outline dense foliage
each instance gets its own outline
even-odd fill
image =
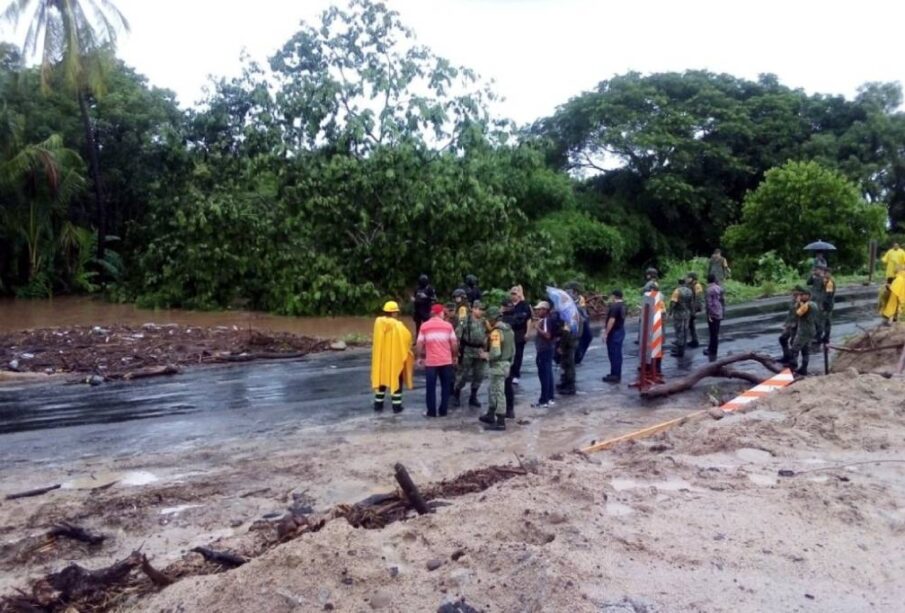
[[[867,238],[905,221],[905,123],[898,84],[866,84],[854,100],[791,90],[769,75],[754,81],[700,71],[615,77],[563,104],[552,116],[522,130],[493,116],[494,93],[472,71],[432,54],[383,4],[353,0],[347,8],[331,8],[314,24],[304,24],[263,67],[248,61],[241,77],[212,81],[209,95],[196,109],[180,110],[171,92],[154,88],[101,44],[78,52],[82,65],[103,67],[103,89],[69,81],[64,64],[51,71],[25,67],[17,48],[0,44],[0,291],[30,295],[98,289],[145,304],[205,308],[244,306],[292,314],[364,312],[388,297],[402,297],[420,273],[429,273],[440,292],[450,291],[471,271],[487,286],[525,285],[529,290],[577,278],[593,284],[649,265],[706,254],[723,241],[736,271],[770,281],[799,262],[803,244],[821,238],[840,242],[840,265],[861,265]],[[112,249],[94,256],[99,234]],[[95,167],[102,179],[102,199],[94,191]]]

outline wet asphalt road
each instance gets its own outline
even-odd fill
[[[353,419],[374,419],[369,388],[370,356],[366,349],[317,355],[301,361],[242,364],[193,370],[173,377],[107,384],[97,387],[56,383],[30,383],[0,386],[0,469],[25,462],[58,462],[88,456],[163,450],[187,445],[215,443],[219,439],[265,434],[288,426],[311,427]],[[778,354],[777,339],[788,301],[774,299],[730,307],[721,336],[720,354],[756,351]],[[580,393],[599,396],[601,405],[625,406],[637,402],[637,393],[626,387],[638,364],[634,325],[630,326],[626,337],[623,385],[609,386],[599,379],[610,371],[605,350],[596,328],[594,341],[577,375]],[[838,299],[833,336],[837,340],[875,323],[876,287],[841,291]],[[405,393],[406,412],[394,417],[388,409],[380,417],[414,424],[423,419],[424,377],[416,372],[416,389]],[[534,363],[533,346],[529,341],[516,406],[536,400],[539,390]],[[688,351],[683,359],[664,357],[664,375],[672,379],[706,362],[699,349]],[[812,372],[823,372],[822,355],[812,357]],[[706,325],[698,324],[702,345],[706,343]]]

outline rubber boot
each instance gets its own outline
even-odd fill
[[[461,394],[461,389],[454,389],[450,396],[450,399],[454,407],[461,407],[461,402],[460,398]]]
[[[505,416],[506,419],[514,419],[515,417],[515,413],[513,408],[509,408],[511,409],[507,409]]]
[[[494,422],[485,426],[485,430],[498,431],[505,431],[506,429],[505,417],[502,415],[496,415]]]
[[[469,406],[480,409],[482,406],[477,396],[478,390],[473,388],[469,400]]]
[[[384,403],[382,402],[374,401],[374,411],[377,412],[382,412],[384,408]]]
[[[495,412],[491,409],[486,413],[481,415],[478,419],[483,423],[489,425],[493,425],[496,421],[495,416]]]

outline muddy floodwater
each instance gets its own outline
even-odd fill
[[[86,325],[106,326],[116,324],[139,326],[151,322],[161,324],[171,323],[195,326],[236,326],[326,338],[341,338],[348,335],[370,336],[373,328],[373,317],[289,317],[251,311],[236,310],[211,312],[174,309],[142,309],[130,304],[116,304],[86,297],[67,297],[44,300],[0,300],[0,333],[26,329]]]

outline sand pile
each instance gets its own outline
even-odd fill
[[[832,363],[832,372],[841,373],[853,368],[862,373],[872,372],[890,374],[894,371],[900,357],[902,348],[905,344],[905,323],[900,322],[890,326],[881,326],[865,332],[846,343],[846,348],[854,350],[849,352],[837,352]],[[877,348],[883,348],[878,351],[866,351]]]
[[[458,498],[430,515],[410,518],[378,530],[355,529],[344,521],[331,521],[320,531],[287,543],[237,569],[218,575],[188,578],[133,606],[135,611],[361,611],[372,610],[405,611],[467,610],[492,611],[761,611],[766,610],[895,611],[905,599],[905,588],[900,581],[905,565],[905,395],[905,381],[843,374],[806,380],[761,402],[754,410],[717,421],[695,422],[659,436],[586,458],[575,454],[537,462],[537,472],[493,486],[485,492]],[[779,470],[796,472],[794,477],[779,477]]]

